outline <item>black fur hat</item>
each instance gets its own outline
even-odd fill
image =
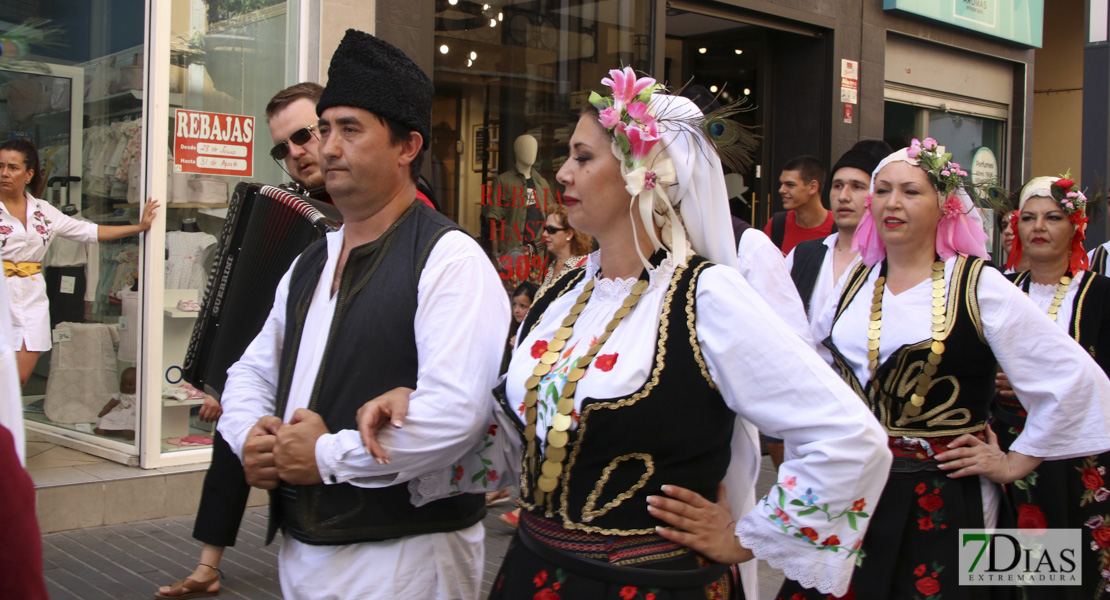
[[[319,116],[325,109],[336,106],[349,106],[363,109],[401,124],[422,135],[424,150],[429,147],[431,138],[431,112],[434,89],[430,80],[417,64],[399,49],[375,36],[353,29],[348,29],[333,56],[328,71],[328,82],[316,107]]]
[[[858,142],[850,149],[844,153],[829,172],[830,181],[838,169],[845,167],[852,167],[862,170],[870,176],[881,161],[894,152],[890,145],[880,140],[863,140]]]

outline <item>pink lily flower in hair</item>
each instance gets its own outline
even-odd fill
[[[609,71],[610,78],[602,78],[601,83],[612,88],[614,96],[614,107],[619,114],[625,106],[633,101],[644,90],[656,84],[655,79],[648,77],[637,79],[635,73],[631,67],[624,67],[623,71],[615,69]]]
[[[655,144],[659,141],[658,128],[654,118],[650,115],[645,114],[641,120],[629,124],[624,133],[628,136],[632,156],[638,162],[647,156]]]

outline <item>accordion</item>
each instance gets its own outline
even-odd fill
[[[261,329],[269,313],[278,284],[296,257],[312,243],[336,228],[340,217],[334,206],[272,186],[245,182],[236,186],[216,252],[202,306],[192,333],[182,369],[184,379],[197,388],[218,396],[223,390],[229,367],[236,362]]]

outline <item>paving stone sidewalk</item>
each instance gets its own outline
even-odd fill
[[[51,600],[150,600],[159,586],[169,584],[190,573],[199,557],[200,545],[191,535],[195,514],[124,524],[66,531],[43,536],[44,573]],[[241,600],[273,600],[282,598],[277,573],[277,544],[263,546],[268,508],[256,507],[247,510],[236,545],[225,552],[221,567],[225,575],[219,598]],[[507,502],[491,507],[484,521],[486,529],[485,571],[483,576],[482,599],[488,595],[489,588],[504,557],[513,530],[499,520],[499,516],[513,507]],[[762,598],[773,598],[782,581],[782,574],[760,562],[760,590]],[[767,458],[756,491],[764,494],[774,477]]]

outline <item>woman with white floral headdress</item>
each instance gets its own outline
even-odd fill
[[[584,267],[568,271],[540,294],[518,333],[516,348],[485,441],[450,470],[412,481],[415,502],[502,485],[519,471],[522,511],[518,533],[493,584],[492,598],[739,598],[742,593],[731,564],[741,563],[742,587],[756,598],[753,555],[824,593],[844,593],[890,460],[881,430],[852,392],[738,274],[722,168],[712,137],[722,132],[689,99],[660,93],[654,81],[625,68],[602,81],[614,91],[611,97],[591,96],[592,107],[582,113],[570,142],[570,157],[558,173],[572,226],[594,236],[600,246]],[[771,493],[757,502],[753,491],[760,458],[754,427],[785,439],[794,454],[783,464]],[[360,412],[360,431],[367,435],[398,407],[371,404]],[[384,450],[372,439],[367,449],[384,459]],[[392,430],[381,430],[381,446],[389,446]]]
[[[1052,320],[1094,358],[1104,372],[1110,374],[1110,279],[1090,270],[1083,244],[1088,218],[1086,214],[1087,199],[1067,174],[1061,177],[1035,177],[1024,186],[1019,198],[1019,209],[1011,215],[1011,229],[1015,232],[1007,268],[1028,262],[1029,269],[1007,275]],[[1029,586],[1024,592],[1026,599],[1085,599],[1110,597],[1110,493],[1105,482],[1106,465],[1110,464],[1110,454],[1099,454],[1045,463],[1006,489],[1018,528],[1035,532],[1048,528],[1078,529],[1083,532],[1081,586]],[[1007,449],[1027,426],[1024,398],[1014,393],[1004,372],[997,375],[998,394],[992,411],[1001,449]],[[1042,370],[1042,374],[1057,373],[1071,375],[1067,363],[1055,363],[1059,366]]]
[[[998,522],[999,484],[1021,480],[1045,459],[1062,459],[1099,453],[1110,449],[1110,383],[1097,364],[998,270],[986,266],[985,234],[979,213],[964,187],[965,173],[931,137],[889,155],[874,171],[868,208],[855,233],[852,248],[860,251],[862,263],[846,280],[830,336],[824,342],[831,350],[836,368],[886,429],[894,464],[862,547],[866,557],[852,579],[851,596],[858,599],[929,598],[960,599],[1009,594],[1013,588],[964,586],[958,566],[960,529],[994,528]],[[1004,369],[1029,413],[1028,426],[1003,454],[986,419],[994,391],[996,362]],[[779,594],[787,598],[820,598],[788,580]]]

